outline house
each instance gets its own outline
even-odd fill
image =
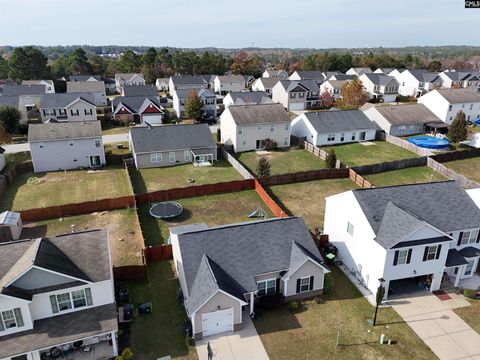
[[[372,71],[370,68],[366,67],[357,67],[355,68],[351,68],[345,73],[348,75],[355,75],[358,77],[359,77],[364,74],[368,74],[373,72]]]
[[[284,70],[280,70],[268,69],[270,70],[265,70],[262,75],[262,78],[273,78],[284,79],[288,79],[288,73]]]
[[[343,87],[350,81],[348,80],[328,80],[326,81],[320,85],[320,94],[324,93],[326,91],[330,92],[332,95],[334,100],[336,101],[337,99],[341,98],[341,94]]]
[[[289,148],[290,144],[290,119],[287,113],[281,104],[264,104],[262,105],[232,105],[226,108],[220,117],[221,141],[223,144],[232,145],[235,152],[241,152],[255,150],[260,150],[264,148],[266,139],[270,139],[276,142],[279,148]]]
[[[169,92],[172,96],[176,90],[198,90],[211,87],[210,84],[210,76],[190,75],[186,75],[184,76],[171,76],[169,80]]]
[[[358,78],[362,83],[370,99],[377,101],[386,102],[395,102],[398,95],[399,82],[393,77],[388,75],[369,73],[365,73]]]
[[[216,76],[214,80],[214,91],[219,94],[224,95],[230,92],[237,92],[245,90],[245,78],[241,75],[227,75],[225,76]]]
[[[28,141],[33,164],[34,172],[41,172],[65,170],[83,168],[97,168],[106,164],[102,137],[101,125],[99,121],[92,121],[88,122],[67,122],[39,124],[30,124],[28,130]]]
[[[54,94],[45,94],[40,97],[40,105],[39,105],[42,122],[53,121],[73,122],[96,121],[97,117],[94,94],[88,93],[56,93]]]
[[[154,97],[158,97],[159,96],[157,88],[153,85],[125,85],[123,86],[121,95],[124,96],[128,97],[135,96]]]
[[[0,359],[48,359],[58,357],[65,353],[69,353],[74,357],[75,350],[94,358],[110,358],[118,355],[117,336],[118,328],[113,279],[107,230],[90,230],[51,237],[46,237],[14,241],[0,244],[0,309],[2,316],[0,331]]]
[[[255,80],[255,77],[252,75],[243,75],[243,77],[245,81],[245,89],[250,89],[252,85]]]
[[[377,106],[373,106],[363,111],[365,114],[371,121],[374,121],[386,133],[393,136],[400,136],[400,137],[423,133],[426,129],[426,126],[436,126],[442,123],[440,119],[423,104],[413,103],[406,104],[390,105],[385,104]]]
[[[445,71],[438,74],[438,75],[441,80],[441,86],[444,88],[470,88],[476,90],[480,88],[480,75],[478,72],[460,71]]]
[[[394,68],[378,68],[373,72],[376,73],[388,75],[393,71],[396,69]]]
[[[95,106],[107,106],[107,101],[105,83],[102,81],[70,81],[66,83],[67,93],[88,93],[93,94]]]
[[[106,93],[109,95],[115,95],[116,93],[116,83],[114,78],[107,77],[103,77],[103,80],[105,84]]]
[[[4,153],[5,153],[5,149],[4,148],[0,146],[0,173],[3,170],[6,164],[6,161]]]
[[[3,87],[2,96],[13,96],[30,95],[30,96],[34,95],[39,96],[47,93],[47,89],[45,85],[41,84],[42,85],[24,85],[8,84]]]
[[[306,109],[306,102],[307,94],[310,90],[299,81],[279,80],[272,90],[272,100],[283,105],[288,111],[300,111]],[[317,98],[318,101],[318,95]]]
[[[21,218],[21,214],[19,212],[5,211],[0,214],[0,243],[20,239],[22,231],[23,225]]]
[[[273,77],[271,78],[259,78],[253,82],[252,87],[252,91],[263,91],[270,95],[271,97],[273,87],[277,84],[280,79],[278,78]]]
[[[98,75],[73,75],[69,76],[69,82],[76,81],[82,82],[85,81],[98,81],[98,82],[102,81],[101,77]]]
[[[26,95],[24,96],[0,96],[0,107],[5,106],[11,107],[15,108],[20,111],[21,115],[20,124],[27,124],[29,116],[34,114],[38,114],[39,96],[32,96]],[[32,100],[28,100],[32,98]]]
[[[480,95],[473,90],[462,88],[460,89],[436,89],[418,98],[418,103],[423,104],[442,121],[450,125],[459,111],[463,111],[465,113],[467,121],[474,121],[480,117]]]
[[[297,81],[304,80],[312,80],[316,82],[318,84],[322,84],[325,79],[324,74],[320,71],[304,71],[298,70],[296,71],[295,71],[290,75],[288,79],[291,80]]]
[[[174,262],[183,295],[185,308],[192,325],[194,338],[198,340],[219,333],[242,330],[244,316],[253,316],[255,312],[255,303],[261,302],[270,296],[288,301],[315,297],[323,293],[324,275],[330,271],[326,266],[302,218],[292,218],[276,219],[241,223],[209,228],[204,224],[175,228],[170,228]]]
[[[334,195],[326,198],[324,229],[330,240],[338,249],[338,256],[345,266],[361,280],[373,295],[376,292],[381,280],[386,290],[385,297],[427,289],[431,291],[439,290],[448,283],[458,286],[462,279],[471,278],[477,267],[480,254],[480,210],[462,187],[454,181],[428,183],[353,190]]]
[[[158,96],[146,97],[148,96],[117,96],[112,102],[112,113],[115,121],[130,123],[133,122],[137,122],[142,123],[146,121],[151,124],[162,124],[165,116],[165,109],[160,104]]]
[[[119,73],[115,74],[115,80],[116,92],[121,95],[124,84],[125,85],[145,85],[145,80],[142,74],[138,73]]]
[[[227,107],[231,105],[245,105],[266,104],[273,103],[272,99],[269,96],[266,92],[262,91],[252,91],[250,92],[247,91],[243,92],[229,92],[225,97],[223,101],[224,106]]]
[[[47,93],[55,93],[55,89],[54,82],[51,80],[23,80],[21,83],[21,85],[25,85],[29,86],[36,85],[41,85],[45,86],[46,92]]]
[[[374,140],[377,130],[377,126],[368,119],[362,111],[358,110],[334,110],[330,111],[308,112],[294,118],[291,124],[291,134],[300,138],[304,138],[308,142],[316,146],[323,146]]]
[[[422,70],[404,70],[404,71],[396,73],[393,75],[399,83],[399,87],[398,91],[400,95],[404,96],[415,97],[419,97],[435,88],[442,86],[442,81],[440,77],[435,73],[429,72]]]
[[[158,91],[162,91],[164,92],[169,90],[169,78],[157,78],[155,85]]]
[[[203,88],[197,91],[198,96],[204,105],[204,116],[211,118],[216,118],[217,114],[216,103],[216,95],[209,90]],[[173,108],[178,118],[181,119],[185,117],[185,113],[184,108],[186,102],[189,96],[193,90],[176,90],[173,94]]]
[[[346,81],[349,81],[354,80],[358,78],[356,75],[338,74],[333,74],[328,80]]]
[[[217,149],[210,130],[207,124],[200,124],[171,125],[159,126],[137,126],[130,129],[129,136],[130,148],[132,152],[136,168],[160,167],[188,163],[192,163],[196,165],[203,166],[217,160]]]

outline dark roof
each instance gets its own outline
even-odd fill
[[[463,81],[467,79],[471,76],[469,72],[453,71],[446,71],[442,73],[453,81]]]
[[[387,75],[378,73],[366,73],[361,76],[364,76],[370,80],[373,84],[378,85],[384,86],[393,81],[397,83],[399,82],[392,76]]]
[[[97,92],[101,91],[101,92],[105,93],[105,83],[102,81],[70,81],[66,83],[67,87],[67,92],[70,93],[80,93]]]
[[[468,263],[458,250],[454,249],[449,249],[445,265],[445,267],[451,267],[455,266],[464,265]]]
[[[9,358],[15,355],[51,347],[61,344],[70,343],[77,340],[118,330],[117,315],[117,311],[115,303],[114,303],[65,314],[34,321],[34,329],[20,332],[10,335],[0,337],[0,358]]]
[[[352,190],[365,215],[377,237],[376,241],[385,247],[393,246],[409,230],[417,229],[424,221],[446,233],[468,228],[476,228],[480,223],[480,210],[462,187],[454,181],[394,186]]]
[[[357,75],[337,74],[333,75],[329,78],[335,77],[335,80],[340,81],[348,81],[353,80],[358,78]]]
[[[209,98],[215,97],[216,99],[216,94],[211,91],[207,89],[203,88],[197,90],[189,89],[179,89],[175,90],[175,93],[178,98],[182,100],[186,100],[192,92],[192,91],[196,91],[198,96],[202,98],[211,97]]]
[[[465,247],[459,250],[459,253],[466,258],[471,258],[480,256],[480,249],[474,247],[468,246],[469,247]]]
[[[327,111],[309,112],[299,116],[307,118],[314,128],[319,134],[324,133],[371,129],[377,130],[377,126],[371,121],[368,118],[361,110],[335,110],[333,111]]]
[[[414,104],[390,105],[384,105],[376,106],[375,108],[390,124],[394,125],[417,124],[419,123],[422,124],[440,122],[442,121],[423,104],[419,103]]]
[[[240,104],[264,104],[273,103],[273,100],[269,97],[267,93],[263,91],[253,91],[249,92],[247,91],[245,92],[229,92],[228,96],[230,96],[236,105],[238,100]]]
[[[0,146],[0,155],[4,153],[6,150],[4,148]]]
[[[46,93],[46,86],[44,85],[5,85],[3,89],[3,94],[4,96],[27,95],[41,95]]]
[[[130,137],[132,144],[132,151],[137,154],[141,153],[145,153],[169,151],[188,149],[213,148],[216,146],[213,140],[211,132],[207,124],[187,124],[185,125],[144,126],[137,126],[130,129]]]
[[[323,80],[324,78],[324,76],[321,71],[303,71],[297,70],[296,72],[302,80]]]
[[[270,77],[266,78],[260,78],[256,80],[262,82],[263,86],[266,88],[273,88],[280,80],[280,78],[273,77]]]
[[[93,78],[98,81],[101,81],[101,77],[98,75],[72,75],[68,77],[70,81],[74,81],[81,82],[89,80],[90,78]],[[94,82],[95,81],[91,80],[90,81]]]
[[[20,96],[10,96],[2,95],[4,96],[0,96],[0,106],[9,106],[14,107],[18,109],[19,108],[19,104]]]
[[[210,75],[208,75],[208,79],[205,78],[205,76],[197,75],[186,75],[184,76],[172,76],[171,79],[174,85],[196,85],[203,86],[207,83],[208,83],[210,79]]]
[[[133,114],[138,114],[147,99],[160,109],[162,109],[159,100],[158,96],[153,96],[149,97],[143,96],[116,96],[112,102],[113,107],[114,111],[115,111],[120,103],[130,110]]]
[[[152,85],[124,85],[123,90],[123,95],[127,97],[132,96],[157,97],[158,95],[158,91],[156,87]]]
[[[434,80],[438,77],[438,74],[419,69],[420,70],[406,70],[420,82],[430,82]]]
[[[407,247],[416,246],[446,242],[450,242],[453,240],[449,237],[445,236],[439,236],[437,237],[420,239],[416,240],[412,240],[404,241],[400,242],[393,246],[392,247],[393,249],[398,248],[402,248]]]
[[[115,74],[115,78],[116,82],[118,80],[128,81],[132,79],[133,77],[138,76],[142,78],[143,80],[143,74],[139,73],[117,73]]]
[[[56,123],[52,122],[41,124],[30,124],[28,128],[28,141],[41,141],[56,140],[73,139],[97,137],[101,137],[102,133],[100,121],[90,121],[86,122],[62,122]]]
[[[80,93],[57,93],[45,94],[40,97],[40,108],[63,108],[67,106],[76,100],[79,99],[83,100],[90,104],[90,105],[95,106],[94,94],[90,93],[78,92]]]
[[[287,112],[281,104],[276,103],[274,104],[246,105],[231,105],[224,111],[230,113],[236,125],[243,125],[247,126],[252,125],[270,123],[282,123],[291,122]]]

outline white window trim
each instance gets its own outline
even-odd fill
[[[406,249],[402,250],[398,250],[397,264],[395,265],[402,265],[407,263],[407,261],[409,249]],[[400,260],[403,259],[403,262]]]
[[[159,163],[163,161],[162,158],[163,158],[162,153],[153,153],[151,154],[150,155],[150,161],[153,163]]]
[[[189,150],[184,150],[184,160],[187,161],[191,161],[191,154]]]
[[[175,152],[169,152],[168,157],[169,155],[169,162],[171,163],[175,163],[176,161],[176,156]],[[173,154],[173,158],[172,156]]]
[[[430,245],[432,246],[428,246],[427,256],[426,257],[426,261],[428,261],[435,260],[437,251],[438,249],[438,245]],[[431,258],[428,257],[433,254],[433,257]],[[432,254],[432,249],[434,249],[433,253]]]
[[[276,293],[278,289],[276,287],[277,279],[275,278],[269,278],[271,279],[260,280],[262,281],[257,281],[257,295],[260,296],[271,295]],[[259,294],[258,285],[261,283],[265,283],[265,294]],[[268,283],[269,281],[273,281],[274,283],[274,287],[273,285],[274,292],[270,294],[268,293],[267,289],[272,287],[268,287]]]
[[[300,283],[299,292],[297,293],[302,293],[310,291],[310,276],[306,276],[308,277],[301,277],[300,279]],[[306,285],[307,286],[307,288],[306,290],[302,290],[302,286],[306,286],[304,285],[302,285],[302,281],[306,279],[308,281]]]

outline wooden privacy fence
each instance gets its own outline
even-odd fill
[[[173,259],[173,256],[172,245],[170,244],[167,245],[153,246],[146,247],[144,251],[145,251],[145,259],[147,263],[155,262],[163,260],[169,260]]]
[[[437,161],[432,158],[428,158],[427,165],[435,171],[448,178],[456,181],[463,187],[469,189],[480,188],[480,184],[460,174],[449,168]]]
[[[358,185],[363,188],[374,188],[375,186],[370,182],[360,175],[355,172],[356,171],[350,168],[349,171],[349,178]]]
[[[288,216],[285,210],[280,207],[270,196],[265,190],[262,186],[259,181],[255,179],[255,190],[260,197],[276,217],[281,218],[289,217]]]
[[[427,166],[427,157],[421,157],[419,158],[414,158],[398,160],[393,161],[374,164],[371,165],[355,166],[351,168],[358,174],[366,175],[384,172],[412,167]]]
[[[261,184],[265,186],[269,186],[287,184],[292,183],[326,179],[330,179],[349,178],[349,172],[348,168],[338,168],[336,169],[324,169],[301,172],[284,174],[278,175],[274,175],[267,178],[260,179]]]
[[[473,148],[471,149],[458,151],[442,153],[436,154],[431,156],[431,158],[438,162],[442,163],[447,162],[466,159],[480,156],[480,148]]]
[[[147,270],[146,265],[133,265],[131,266],[113,267],[113,276],[116,281],[143,281],[148,279]]]
[[[318,157],[323,160],[325,160],[327,155],[327,152],[308,142],[304,140],[299,142],[300,146],[302,147],[314,155]],[[336,167],[337,169],[347,167],[340,160],[336,160]]]

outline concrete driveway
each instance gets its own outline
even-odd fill
[[[243,320],[244,324],[244,328],[240,331],[220,334],[208,337],[206,339],[196,342],[196,347],[199,360],[207,360],[207,344],[209,341],[214,355],[213,360],[268,360],[269,358],[252,322],[248,316],[244,316]]]
[[[471,305],[460,295],[449,293],[452,299],[444,301],[440,301],[435,295],[428,293],[418,293],[396,298],[389,302],[405,321],[435,354],[441,360],[470,359],[475,359],[480,360],[480,335],[476,332],[456,314],[451,310]]]

